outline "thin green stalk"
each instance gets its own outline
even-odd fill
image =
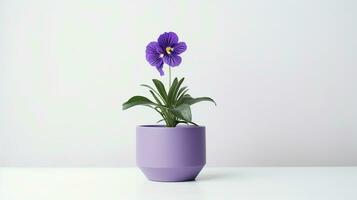
[[[169,65],[169,90],[171,87],[171,67]]]
[[[167,119],[167,127],[175,127],[177,123],[175,117],[167,110],[168,111],[164,111],[166,112],[165,115],[167,117],[166,121]],[[168,91],[170,90],[171,86],[171,68],[169,65],[169,86]],[[170,104],[166,104],[166,106],[170,108],[171,106]]]

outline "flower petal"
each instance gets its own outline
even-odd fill
[[[164,62],[170,66],[173,67],[180,65],[180,64],[182,60],[183,59],[179,56],[174,54],[169,54],[171,55],[165,55],[163,58]]]
[[[174,45],[179,42],[177,41],[179,40],[177,34],[173,32],[166,32],[162,34],[161,34],[158,39],[158,41],[159,45],[163,48],[175,46]]]
[[[156,68],[159,72],[161,77],[162,76],[164,75],[163,67],[163,64],[162,63],[161,67],[156,67]]]
[[[158,67],[162,66],[164,63],[163,64],[163,60],[160,56],[150,55],[148,56],[147,54],[146,59],[149,63],[149,64],[153,66]]]
[[[161,57],[160,56],[162,53],[162,49],[157,42],[151,42],[147,45],[146,50],[146,59],[150,64],[150,65],[154,66],[159,67],[163,65],[163,61]]]
[[[157,54],[159,55],[165,52],[163,50],[160,46],[158,42],[150,42],[146,47],[146,54],[154,54],[156,55]]]
[[[185,42],[180,42],[176,44],[172,47],[174,48],[173,53],[177,54],[177,55],[182,53],[186,51],[187,47]]]

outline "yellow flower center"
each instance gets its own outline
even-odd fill
[[[171,54],[172,51],[173,53],[174,48],[170,47],[166,47],[166,52],[167,54]]]

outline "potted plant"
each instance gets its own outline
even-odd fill
[[[137,127],[136,132],[136,158],[138,166],[149,180],[158,181],[187,181],[194,180],[206,163],[205,136],[205,127],[198,125],[192,121],[191,106],[196,103],[203,101],[210,101],[215,104],[214,100],[208,97],[193,98],[188,93],[188,88],[182,85],[185,78],[171,80],[171,68],[180,65],[182,59],[179,55],[187,50],[186,42],[178,42],[178,37],[176,33],[172,32],[165,32],[159,36],[158,40],[148,44],[146,48],[146,60],[159,71],[160,75],[164,75],[163,67],[165,62],[169,67],[169,83],[167,89],[159,79],[152,79],[154,87],[144,84],[140,86],[148,88],[153,100],[142,96],[134,96],[123,104],[123,110],[139,105],[149,107],[159,114],[163,118],[157,122],[163,121],[166,125],[142,125]]]

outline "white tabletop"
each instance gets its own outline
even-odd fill
[[[176,183],[164,183],[148,181],[138,169],[134,168],[0,168],[0,200],[90,200],[94,199],[103,200],[129,200],[133,199],[160,200],[173,200],[177,199],[184,200],[212,199],[223,200],[254,200],[259,199],[290,200],[294,199],[329,200],[357,200],[357,167],[285,167],[260,167],[250,168],[204,168],[196,181]]]

